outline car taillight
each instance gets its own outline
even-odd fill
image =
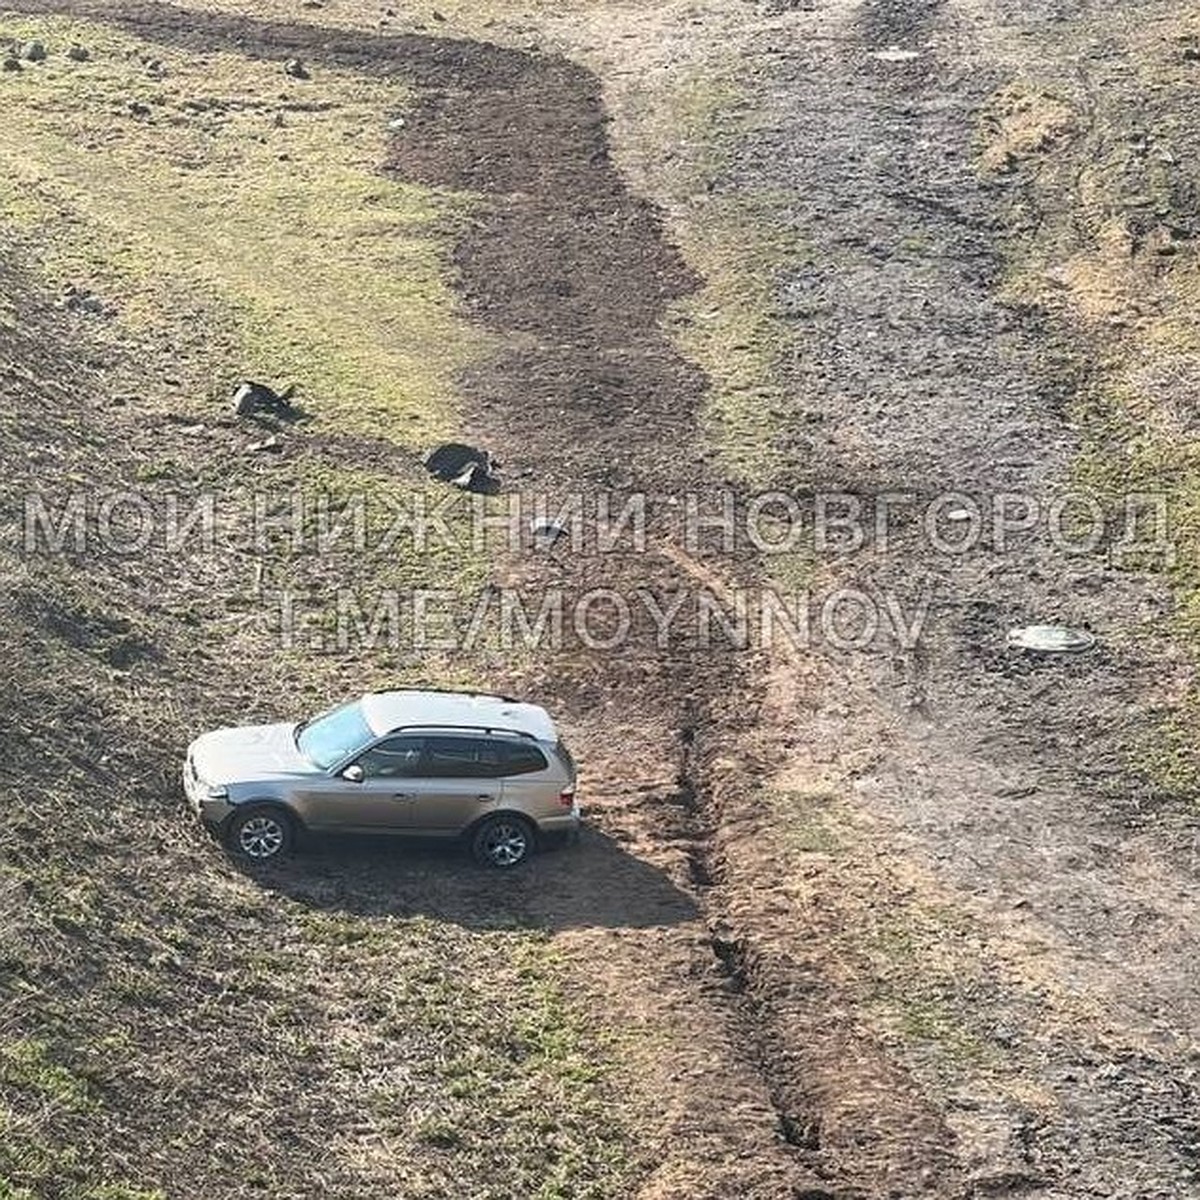
[[[561,792],[559,798],[559,802],[562,807],[569,808],[573,807],[575,800],[575,789],[572,787]]]

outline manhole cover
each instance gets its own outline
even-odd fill
[[[1094,647],[1096,640],[1092,634],[1084,630],[1057,625],[1036,625],[1010,630],[1007,636],[1008,645],[1013,648],[1050,653],[1064,653],[1085,651]]]

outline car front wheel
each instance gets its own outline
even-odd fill
[[[279,810],[267,808],[250,808],[245,811],[235,813],[226,831],[226,844],[231,853],[243,860],[257,863],[282,859],[291,850],[294,839],[294,833],[291,821]]]
[[[522,818],[500,814],[488,818],[479,825],[472,839],[473,854],[477,861],[483,865],[500,869],[511,869],[526,861],[535,849],[535,836],[532,826]]]

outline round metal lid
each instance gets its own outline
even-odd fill
[[[1006,638],[1009,647],[1047,653],[1058,653],[1079,652],[1091,649],[1096,643],[1096,638],[1086,630],[1058,625],[1034,625],[1010,630]]]

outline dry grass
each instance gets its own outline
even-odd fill
[[[40,38],[51,52],[49,59],[4,79],[7,119],[0,133],[0,212],[23,232],[52,284],[88,289],[116,308],[125,327],[150,340],[201,335],[210,358],[224,358],[223,382],[243,376],[301,380],[315,412],[314,426],[385,437],[418,448],[444,437],[454,426],[456,375],[486,343],[454,314],[445,259],[448,238],[470,210],[470,198],[387,182],[376,173],[384,155],[388,119],[403,115],[409,94],[403,85],[347,72],[323,71],[312,81],[291,79],[273,62],[255,62],[230,54],[190,55],[65,18],[8,18],[0,31],[18,40]],[[225,395],[195,376],[184,380],[187,407],[201,416]],[[89,45],[92,61],[72,64],[62,52],[75,41]]]
[[[979,163],[993,172],[1002,157],[1013,174],[1009,291],[1013,299],[1058,313],[1089,349],[1090,377],[1073,413],[1083,442],[1074,481],[1110,503],[1114,523],[1122,521],[1125,495],[1160,494],[1168,505],[1172,550],[1122,556],[1116,565],[1165,570],[1176,584],[1178,602],[1173,631],[1194,657],[1200,652],[1200,439],[1193,395],[1200,361],[1200,269],[1194,199],[1199,183],[1194,114],[1196,66],[1184,53],[1200,39],[1200,28],[1171,5],[1155,4],[1130,23],[1117,11],[1088,37],[1106,36],[1129,68],[1119,77],[1086,88],[1057,61],[1028,62],[1023,87],[999,94],[983,119]],[[1200,776],[1200,746],[1195,735],[1198,698],[1192,694],[1134,754],[1135,761],[1167,794],[1193,795]]]
[[[40,304],[26,281],[4,274],[0,358],[11,367],[0,426],[4,511],[19,515],[26,490],[60,502],[71,489],[218,492],[224,512],[244,513],[253,490],[327,492],[337,504],[360,492],[374,503],[366,555],[347,544],[327,555],[249,554],[234,541],[181,558],[156,543],[144,553],[5,558],[6,753],[0,876],[0,1195],[7,1200],[150,1200],[157,1195],[390,1196],[600,1197],[625,1193],[631,1168],[603,1034],[567,998],[567,973],[546,934],[528,927],[519,898],[452,859],[316,862],[261,880],[238,874],[181,812],[175,776],[184,741],[202,727],[298,710],[415,668],[403,654],[282,652],[253,572],[257,556],[267,591],[288,587],[325,597],[341,581],[374,592],[428,582],[467,594],[487,577],[484,556],[378,549],[390,503],[408,502],[421,472],[411,451],[458,428],[453,379],[484,343],[454,314],[445,251],[469,199],[386,183],[374,175],[388,116],[406,103],[403,87],[327,72],[307,86],[230,54],[195,59],[66,20],[5,19],[4,33],[46,41],[52,59],[6,79],[0,228],[40,265],[39,288],[85,287],[116,307],[116,316],[75,315]],[[222,422],[228,380],[242,374],[300,378],[313,420],[289,434],[282,458],[250,454],[251,435]],[[423,660],[420,672],[457,682],[480,665]],[[60,51],[75,40],[91,47],[92,62],[69,65]]]

